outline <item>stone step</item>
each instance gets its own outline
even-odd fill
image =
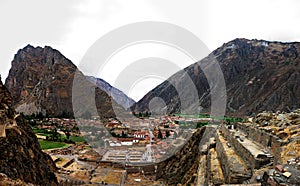
[[[249,163],[245,163],[243,159],[236,153],[234,148],[230,146],[227,140],[223,137],[219,131],[218,131],[216,135],[216,143],[217,155],[221,165],[225,180],[225,183],[230,184],[239,184],[251,178],[252,174],[251,168],[247,165]]]

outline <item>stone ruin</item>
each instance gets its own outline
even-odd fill
[[[285,185],[299,185],[300,181],[300,109],[289,113],[279,112],[276,113],[266,112],[261,113],[254,117],[245,119],[244,122],[239,122],[231,124],[225,123],[221,124],[216,130],[215,135],[205,144],[200,147],[200,158],[195,185],[215,185],[238,184],[247,185],[251,184],[260,185],[270,185],[274,186]]]

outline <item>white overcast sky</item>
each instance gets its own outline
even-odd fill
[[[160,21],[172,23],[182,27],[196,34],[206,45],[212,51],[224,43],[237,38],[260,39],[286,41],[300,41],[300,0],[209,0],[205,1],[199,0],[120,0],[75,0],[71,1],[53,0],[49,1],[31,0],[0,0],[0,58],[2,81],[6,78],[14,55],[18,49],[22,48],[29,44],[36,46],[51,46],[58,50],[77,65],[89,47],[100,37],[118,27],[131,23],[143,21]],[[175,58],[183,61],[177,63],[182,67],[193,63],[177,52],[169,53],[165,46],[157,46],[150,53],[151,45],[145,45],[138,48],[139,58],[155,56],[173,58],[165,55],[177,55],[182,57]],[[163,79],[147,79],[131,89],[130,96],[137,100],[156,85]],[[115,73],[122,70],[122,65],[118,65],[116,61],[127,55],[134,55],[132,49],[116,55],[110,67],[117,69]],[[101,77],[113,85],[115,78],[109,72]]]

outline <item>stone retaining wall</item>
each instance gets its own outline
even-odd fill
[[[198,129],[193,133],[191,137],[183,147],[183,148],[171,157],[166,160],[161,162],[157,164],[157,179],[163,179],[167,185],[175,185],[179,183],[181,183],[183,178],[186,177],[186,180],[189,180],[189,175],[191,178],[191,170],[197,158],[200,154],[199,146],[205,132],[207,128],[208,127],[203,127],[199,129]],[[197,166],[196,169],[197,171]]]
[[[247,167],[243,161],[233,150],[233,149],[229,148],[226,143],[227,142],[220,134],[216,136],[216,147],[218,158],[222,167],[222,169],[226,183],[230,183],[234,184],[241,183],[251,178],[251,170]]]
[[[280,138],[276,136],[266,132],[267,131],[257,129],[249,125],[249,126],[244,125],[240,123],[234,123],[234,127],[239,130],[240,130],[249,136],[246,137],[262,145],[270,151],[274,156],[274,164],[281,163],[280,161],[280,157],[281,147],[283,144],[283,143]]]
[[[221,130],[223,134],[229,143],[234,147],[235,151],[241,158],[245,160],[251,169],[257,169],[270,162],[269,159],[263,160],[265,159],[259,159],[255,157],[254,156],[251,152],[242,145],[234,136],[225,125],[221,125]]]

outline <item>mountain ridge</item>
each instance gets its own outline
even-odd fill
[[[16,110],[27,115],[41,113],[44,115],[69,117],[74,116],[72,94],[73,96],[72,89],[75,75],[82,76],[80,83],[86,84],[89,89],[97,89],[96,91],[99,96],[97,107],[100,108],[102,106],[108,110],[99,110],[103,117],[114,117],[115,115],[111,106],[114,101],[104,90],[98,89],[86,78],[72,62],[57,50],[49,46],[41,47],[33,47],[32,45],[28,45],[15,54],[9,74],[5,81],[5,85],[11,93],[13,100],[13,105]],[[80,99],[85,95],[75,95]],[[116,102],[117,107],[119,107]]]
[[[180,79],[180,73],[186,72],[191,78],[197,89],[200,99],[200,103],[203,108],[202,112],[209,112],[211,102],[210,98],[209,85],[199,63],[208,61],[214,58],[218,61],[222,70],[226,84],[227,94],[226,114],[239,116],[248,115],[266,110],[276,111],[279,110],[287,111],[300,107],[300,89],[296,82],[299,77],[299,62],[298,55],[300,51],[300,42],[273,42],[262,40],[250,40],[242,38],[238,38],[224,44],[215,50],[205,58],[187,67],[171,76],[169,79],[156,87],[135,104],[133,105],[132,109],[137,112],[150,111],[149,106],[150,101],[155,97],[159,97],[163,99],[167,106],[167,113],[180,113],[180,102],[178,99],[178,94],[174,88],[168,81],[172,81],[183,86],[184,84]],[[187,96],[184,101],[190,101]]]

